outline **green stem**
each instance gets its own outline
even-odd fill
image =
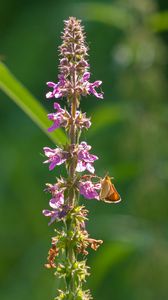
[[[73,248],[71,241],[71,232],[73,232],[72,224],[74,223],[73,220],[66,220],[67,236],[67,240],[66,255],[68,264],[71,269],[72,264],[74,264],[76,260],[76,254]],[[75,200],[75,191],[73,186],[74,184],[75,175],[76,161],[75,157],[72,157],[72,159],[69,168],[69,178],[72,185],[70,188],[68,198],[69,196],[68,202],[71,207],[74,207],[76,201]],[[70,141],[71,145],[77,144],[76,143],[76,138],[77,140],[76,133],[75,120],[77,105],[76,96],[74,93],[74,97],[73,100],[71,104],[71,111],[72,123],[70,129]],[[73,274],[71,273],[66,279],[66,283],[67,289],[72,296],[72,294],[74,295],[76,290],[76,286]],[[75,73],[73,77],[74,82],[73,82],[75,86]]]
[[[77,142],[77,131],[76,127],[75,122],[76,113],[78,100],[77,98],[75,88],[76,90],[76,71],[74,67],[74,71],[71,75],[71,83],[73,87],[74,91],[73,97],[71,100],[71,116],[72,120],[69,133],[71,147],[73,147]],[[75,193],[74,184],[76,172],[75,173],[76,165],[76,156],[74,155],[71,160],[68,173],[71,184],[71,186],[69,192],[69,197],[68,202],[71,208],[78,204],[75,202]],[[68,231],[70,234],[71,230],[73,232],[74,228],[73,227],[74,222],[71,218],[69,224],[67,220],[67,238],[68,240],[66,252],[67,252],[67,260],[69,263],[70,267],[76,262],[77,258],[76,259],[76,254],[74,250],[74,245],[72,245],[71,240],[71,233],[69,238],[68,236]],[[76,287],[76,285],[74,277],[72,273],[71,272],[69,279],[69,292],[71,289],[71,294],[75,295]],[[76,55],[74,54],[74,63],[76,63]],[[73,53],[76,53],[75,52],[75,47],[73,43]]]

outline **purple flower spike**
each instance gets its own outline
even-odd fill
[[[59,47],[60,56],[59,61],[59,72],[57,82],[47,82],[49,91],[46,95],[46,99],[55,98],[63,98],[67,101],[64,106],[60,105],[55,99],[54,108],[48,115],[50,126],[47,131],[51,132],[63,127],[67,140],[62,146],[54,146],[54,149],[47,147],[43,148],[46,159],[44,162],[49,164],[49,170],[53,170],[58,165],[65,164],[66,175],[61,173],[54,183],[46,183],[45,191],[50,193],[49,202],[49,209],[43,210],[43,215],[50,218],[49,225],[55,222],[61,221],[62,225],[59,230],[55,229],[54,237],[52,237],[51,246],[48,252],[46,268],[56,268],[56,276],[59,278],[64,277],[65,285],[64,289],[58,290],[59,294],[55,299],[73,298],[77,298],[90,300],[92,297],[89,290],[83,290],[83,283],[88,275],[85,257],[88,253],[87,249],[89,246],[96,251],[103,241],[91,238],[85,226],[85,221],[87,220],[88,210],[78,202],[80,194],[87,199],[95,199],[103,202],[107,202],[102,193],[106,185],[115,191],[115,189],[108,176],[103,179],[96,175],[92,175],[95,173],[94,162],[99,158],[91,152],[92,147],[84,141],[81,142],[81,134],[91,126],[91,120],[87,117],[86,113],[81,111],[80,106],[81,99],[89,95],[93,95],[100,99],[103,99],[103,92],[99,89],[103,81],[97,80],[90,83],[90,66],[88,62],[88,48],[85,41],[85,33],[81,21],[71,16],[68,20],[64,21],[65,26],[61,35],[62,43]],[[77,172],[86,172],[83,176]],[[74,266],[74,256],[76,261]],[[73,276],[76,271],[77,276]]]
[[[76,169],[77,172],[82,172],[86,170],[87,170],[91,173],[94,173],[95,170],[93,166],[94,161],[98,159],[98,157],[89,153],[88,151],[92,148],[91,147],[89,144],[88,146],[86,142],[81,142],[81,143],[78,148],[78,161]]]
[[[80,182],[79,191],[80,189],[80,194],[84,196],[85,198],[90,199],[95,199],[99,200],[99,195],[97,191],[98,190],[99,190],[101,186],[99,185],[101,184],[94,184],[90,181],[86,181],[84,182]]]
[[[43,162],[46,163],[50,163],[49,168],[49,170],[53,170],[54,169],[56,165],[60,165],[64,163],[66,161],[68,153],[64,151],[60,148],[52,149],[48,147],[44,147],[43,149],[45,154],[49,159]]]

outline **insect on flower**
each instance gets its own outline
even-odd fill
[[[79,202],[79,194],[90,201],[94,200],[112,203],[116,203],[121,201],[121,197],[116,190],[109,176],[102,178],[96,175],[95,171],[94,164],[98,157],[90,152],[92,147],[85,142],[80,140],[80,135],[83,129],[88,129],[91,125],[91,120],[80,109],[80,98],[91,94],[99,99],[103,99],[103,92],[96,91],[102,83],[101,79],[90,83],[90,67],[87,61],[88,53],[88,48],[85,41],[85,34],[81,21],[71,16],[65,23],[64,30],[62,33],[62,43],[59,47],[60,55],[58,81],[57,83],[49,81],[47,84],[51,90],[46,95],[46,99],[57,98],[66,98],[67,102],[64,108],[58,103],[54,101],[54,112],[49,113],[47,118],[53,122],[52,126],[48,128],[49,133],[63,126],[66,135],[69,142],[61,146],[55,145],[55,148],[43,147],[46,159],[43,163],[48,163],[50,171],[64,164],[66,173],[65,177],[59,176],[53,184],[48,183],[45,190],[51,194],[51,198],[49,202],[50,209],[43,209],[43,215],[50,218],[49,224],[60,222],[61,224],[59,232],[56,228],[57,235],[52,238],[51,248],[48,253],[47,262],[45,265],[48,269],[55,268],[55,275],[59,278],[64,277],[64,290],[58,290],[59,294],[55,299],[81,299],[86,300],[93,299],[90,294],[89,290],[83,290],[83,282],[86,282],[85,277],[89,275],[85,257],[88,253],[87,248],[90,246],[94,251],[102,244],[102,240],[96,240],[90,237],[85,224],[87,220],[87,210]],[[80,257],[77,256],[80,252]]]
[[[99,197],[100,199],[101,200],[108,203],[117,203],[121,201],[121,198],[119,194],[115,188],[114,184],[111,182],[111,178],[107,175],[101,180],[101,188]]]

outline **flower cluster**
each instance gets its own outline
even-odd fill
[[[86,181],[81,181],[79,186],[80,194],[84,196],[85,198],[90,199],[95,199],[99,200],[99,195],[98,191],[100,190],[101,186],[101,184],[99,183],[94,184],[92,181],[88,180]]]
[[[85,142],[81,142],[71,153],[63,150],[64,149],[58,148],[52,149],[48,147],[43,148],[45,156],[47,156],[48,159],[43,162],[45,163],[49,163],[49,170],[53,170],[57,165],[60,165],[64,163],[68,160],[73,156],[75,156],[77,160],[76,169],[77,172],[82,172],[86,170],[87,170],[91,173],[94,173],[95,170],[93,166],[94,161],[98,159],[97,155],[90,154],[89,151],[92,147]]]
[[[107,193],[108,202],[111,201],[113,193],[117,193],[114,187],[109,180],[101,181],[100,177],[96,176],[94,162],[99,158],[90,152],[91,146],[84,141],[80,141],[80,137],[82,130],[87,129],[91,126],[91,121],[87,116],[78,109],[80,102],[82,96],[93,95],[100,99],[103,99],[103,93],[96,90],[102,83],[99,79],[91,84],[90,80],[89,64],[87,60],[87,53],[88,49],[85,43],[85,37],[80,20],[71,17],[65,22],[65,26],[62,38],[62,45],[59,47],[61,59],[60,57],[58,83],[50,82],[46,83],[51,90],[46,95],[46,99],[66,97],[67,101],[67,107],[62,108],[60,104],[55,101],[54,106],[55,112],[48,114],[48,119],[52,121],[52,125],[48,129],[49,133],[61,127],[64,128],[67,135],[67,144],[55,148],[43,147],[44,153],[47,159],[43,162],[49,165],[49,171],[54,170],[57,166],[64,165],[68,176],[65,178],[61,176],[54,184],[46,184],[46,191],[51,194],[51,198],[49,202],[50,209],[43,210],[43,215],[50,218],[49,225],[54,222],[62,221],[63,228],[60,232],[56,230],[57,234],[52,240],[51,248],[48,253],[46,268],[55,268],[57,276],[64,279],[66,287],[64,291],[60,290],[57,300],[66,299],[70,299],[87,300],[92,299],[89,291],[83,290],[83,283],[87,275],[89,275],[85,260],[77,260],[77,253],[83,254],[84,256],[88,254],[87,248],[90,247],[95,250],[102,244],[102,240],[97,240],[90,238],[86,228],[87,212],[84,206],[79,206],[79,196],[81,195],[88,199],[102,200],[100,194],[105,198]],[[102,192],[102,181],[105,187]],[[113,199],[118,199],[118,195]],[[82,172],[89,172],[84,174]]]
[[[68,205],[65,204],[64,197],[64,192],[65,188],[62,179],[58,181],[57,184],[51,185],[53,184],[46,184],[47,188],[44,190],[52,194],[52,198],[50,199],[49,204],[52,209],[53,210],[43,210],[44,217],[45,216],[50,217],[51,219],[49,223],[49,225],[51,224],[56,220],[60,220],[65,217],[69,209]]]
[[[60,105],[59,104],[55,102],[54,105],[54,109],[58,111],[57,112],[48,114],[48,119],[52,121],[53,121],[53,125],[47,130],[50,132],[51,132],[60,127],[65,127],[63,128],[69,129],[70,126],[73,121],[70,114],[69,113],[66,109],[62,109]],[[86,116],[86,113],[81,113],[80,111],[76,111],[75,119],[74,122],[76,127],[81,129],[85,128],[87,129],[91,126],[91,122],[89,117],[88,119]]]
[[[103,99],[103,93],[98,93],[95,88],[99,87],[102,83],[102,81],[98,80],[92,83],[89,82],[90,74],[89,72],[85,72],[81,78],[80,77],[78,78],[76,88],[74,89],[72,84],[70,80],[63,74],[59,75],[59,82],[57,83],[51,82],[47,82],[47,85],[52,88],[53,88],[52,92],[48,92],[46,95],[46,98],[59,98],[64,97],[69,98],[75,93],[79,96],[84,96],[92,94],[98,98]],[[61,60],[60,70],[64,70],[64,64]],[[71,66],[67,64],[66,69],[67,70],[72,68]]]

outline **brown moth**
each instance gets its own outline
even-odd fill
[[[121,198],[119,194],[115,188],[114,184],[111,182],[111,178],[110,177],[106,175],[102,180],[101,183],[101,188],[99,197],[100,199],[101,200],[108,203],[117,203],[121,201]]]

